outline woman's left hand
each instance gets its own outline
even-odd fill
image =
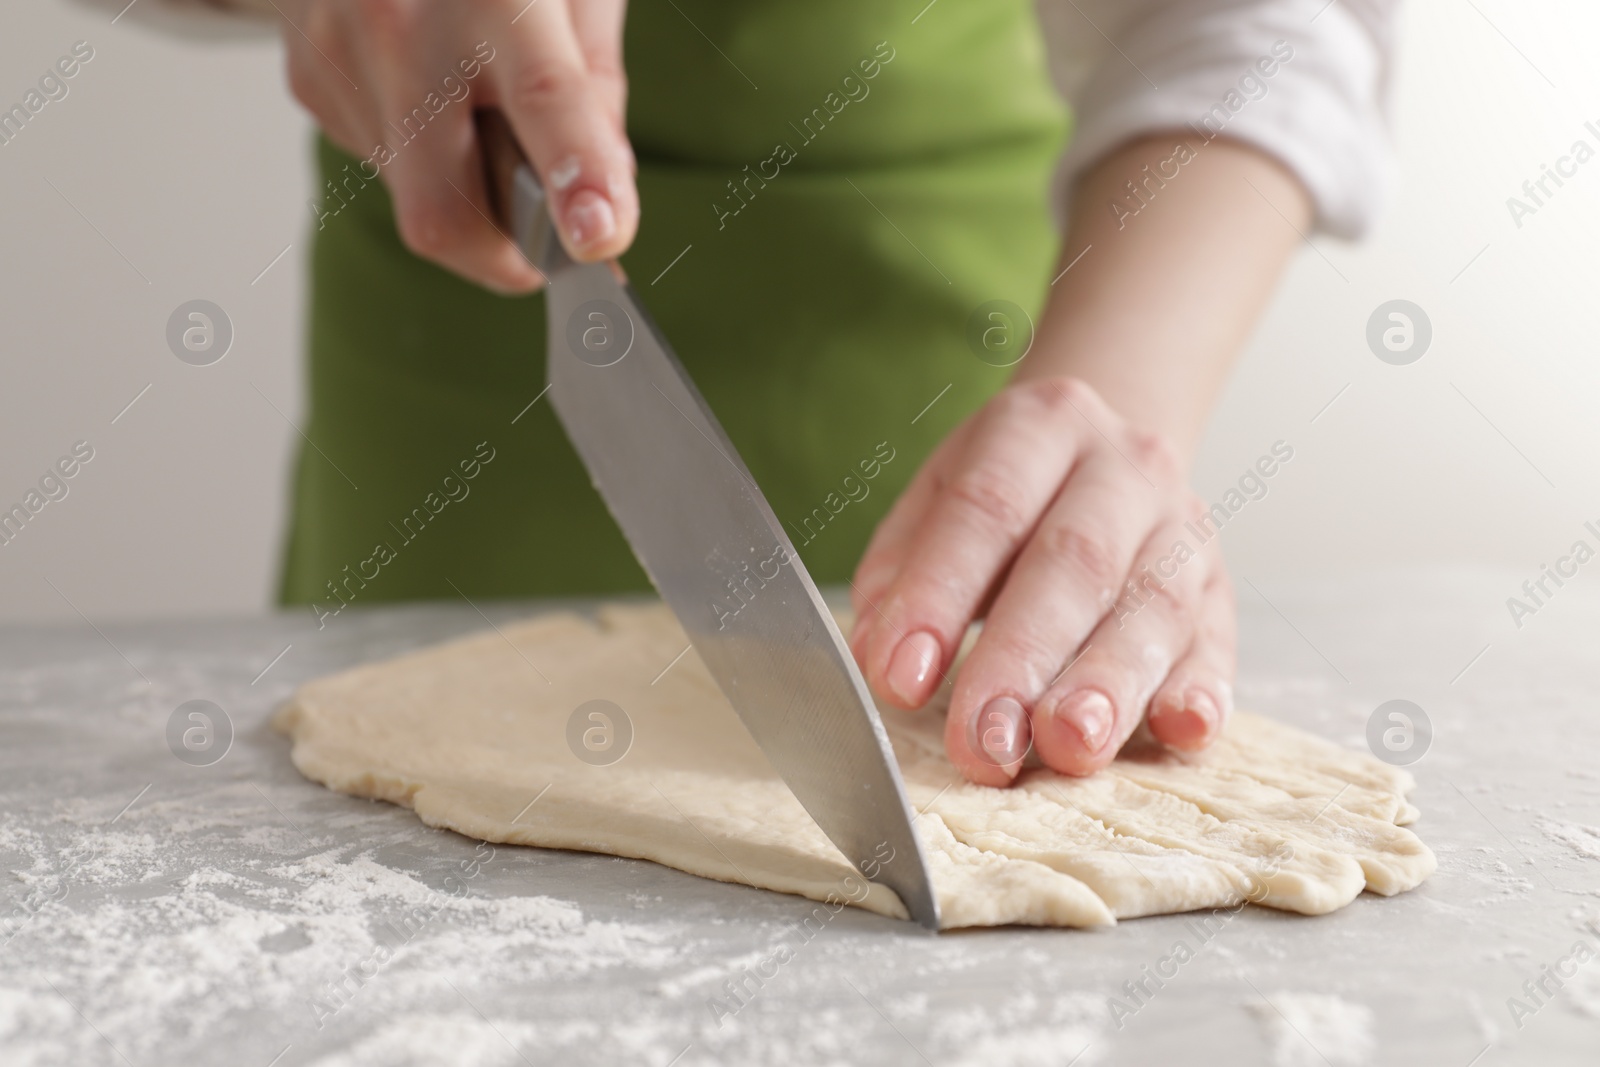
[[[1081,776],[1106,766],[1147,715],[1156,739],[1184,750],[1203,748],[1216,737],[1231,706],[1235,621],[1233,595],[1202,503],[1186,488],[1178,452],[1158,435],[1132,427],[1080,379],[1053,377],[1012,383],[954,431],[928,459],[878,528],[852,585],[857,621],[850,642],[872,690],[891,705],[922,707],[945,679],[971,621],[985,617],[985,626],[953,683],[945,742],[952,762],[973,782],[1003,787],[1015,779],[1031,742],[1048,767]]]

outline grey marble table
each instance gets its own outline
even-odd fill
[[[1185,916],[1144,919],[1093,932],[1012,928],[931,935],[847,908],[808,940],[795,931],[811,904],[639,862],[585,854],[488,846],[426,827],[400,808],[335,795],[299,777],[267,718],[300,681],[550,606],[442,604],[344,613],[319,632],[309,610],[253,619],[0,628],[0,1064],[225,1064],[234,1067],[438,1064],[1083,1064],[1434,1064],[1453,1067],[1600,1062],[1600,963],[1571,956],[1578,941],[1599,949],[1600,801],[1600,595],[1574,581],[1518,631],[1504,607],[1525,576],[1465,571],[1288,582],[1243,575],[1240,703],[1356,746],[1375,707],[1399,696],[1428,713],[1435,737],[1417,764],[1420,833],[1439,855],[1439,872],[1419,890],[1391,900],[1366,895],[1333,916],[1306,918],[1247,908],[1203,941]],[[204,767],[179,761],[166,738],[176,708],[198,698],[223,708],[234,734],[224,757]],[[1162,962],[1182,939],[1193,952],[1180,966]]]

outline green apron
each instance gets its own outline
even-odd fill
[[[816,580],[838,583],[850,575],[877,522],[939,439],[1004,383],[1010,372],[976,358],[967,335],[978,305],[1003,299],[1035,312],[1043,300],[1058,240],[1047,209],[1047,182],[1064,137],[1065,113],[1050,83],[1030,0],[634,0],[627,16],[628,130],[637,154],[643,224],[623,266],[766,494]],[[560,596],[647,590],[647,583],[554,417],[543,390],[544,299],[496,297],[411,254],[400,244],[382,182],[349,183],[356,160],[320,141],[322,176],[350,190],[314,236],[309,337],[309,416],[297,465],[281,600],[312,605],[323,622],[348,604],[431,597]],[[427,151],[427,131],[400,151]]]

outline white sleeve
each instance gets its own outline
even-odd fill
[[[1386,128],[1395,0],[1040,0],[1040,13],[1057,81],[1075,111],[1074,136],[1056,174],[1055,195],[1062,216],[1076,175],[1106,153],[1138,135],[1172,129],[1192,129],[1191,144],[1223,135],[1252,145],[1283,163],[1310,191],[1318,230],[1340,237],[1357,237],[1368,229],[1392,186],[1394,167]]]

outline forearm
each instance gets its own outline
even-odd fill
[[[1247,145],[1220,138],[1204,145],[1188,130],[1138,139],[1111,153],[1085,172],[1075,188],[1063,252],[1033,346],[1017,372],[1019,379],[1069,375],[1085,380],[1131,423],[1163,434],[1188,458],[1192,453],[1227,370],[1271,294],[1284,265],[1311,224],[1312,204],[1302,185],[1273,159]],[[1188,162],[1175,149],[1185,143]]]

